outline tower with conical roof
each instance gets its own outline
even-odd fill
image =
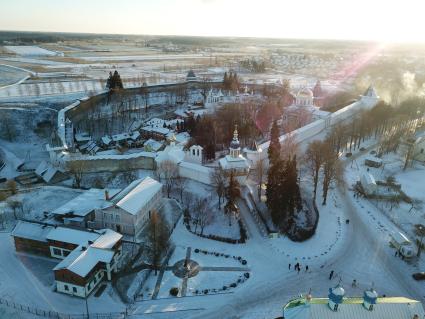
[[[371,108],[375,106],[378,102],[380,97],[377,94],[373,86],[371,84],[364,93],[364,94],[360,96],[360,100],[363,104],[365,106],[368,108]]]
[[[233,134],[233,138],[230,144],[230,156],[233,158],[237,158],[239,157],[241,148],[240,147],[240,143],[238,137],[237,125],[236,124],[235,129]]]

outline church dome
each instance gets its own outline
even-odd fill
[[[232,150],[236,150],[240,148],[240,143],[238,138],[238,134],[237,127],[235,127],[234,134],[233,133],[233,138],[230,144],[230,149]]]
[[[305,87],[305,88],[302,89],[298,92],[297,97],[308,98],[313,98],[313,92],[309,89]]]

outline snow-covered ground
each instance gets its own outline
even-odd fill
[[[44,49],[40,47],[36,46],[5,46],[6,49],[21,56],[53,56],[60,55],[60,53]]]

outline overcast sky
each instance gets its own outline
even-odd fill
[[[259,0],[0,0],[0,30],[53,31],[103,33],[187,35],[212,36],[238,36],[296,38],[319,38],[394,41],[416,41],[425,42],[425,24],[423,20],[425,12],[425,0]]]

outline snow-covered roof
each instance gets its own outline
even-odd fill
[[[38,166],[36,169],[35,173],[39,176],[47,183],[49,183],[53,178],[56,174],[63,174],[64,172],[58,168],[55,167],[49,163],[45,162],[47,161],[42,161]]]
[[[377,304],[374,305],[373,310],[370,311],[364,308],[362,298],[350,298],[344,299],[343,303],[338,307],[338,311],[333,311],[328,307],[328,298],[313,298],[309,304],[302,302],[296,304],[295,301],[293,305],[284,309],[285,319],[321,319],[326,318],[349,319],[379,319],[383,318],[388,319],[412,319],[416,313],[422,319],[425,314],[422,304],[420,302],[402,297],[390,297],[388,298],[378,298]]]
[[[77,245],[88,245],[88,241],[93,242],[101,235],[97,232],[92,232],[62,227],[56,227],[49,232],[46,237],[49,240],[63,242],[72,244]]]
[[[185,157],[185,153],[183,150],[183,146],[181,145],[174,146],[168,145],[164,150],[157,153],[158,154],[155,160],[158,164],[166,160],[168,160],[176,164],[180,163],[184,158]]]
[[[112,230],[108,229],[104,229],[100,231],[97,231],[101,233],[100,237],[96,239],[96,240],[91,246],[96,248],[107,249],[112,249],[115,244],[120,240],[122,239],[123,235]]]
[[[12,232],[12,236],[17,237],[29,239],[33,240],[47,242],[46,238],[48,234],[53,228],[54,227],[35,223],[33,223],[23,221],[19,221],[15,227]]]
[[[229,155],[224,156],[226,157],[219,159],[219,163],[222,168],[226,170],[231,169],[249,169],[250,166],[247,160],[241,155],[237,157],[233,157]]]
[[[182,132],[180,133],[179,133],[175,135],[176,141],[177,143],[186,144],[190,139],[190,134],[186,132]]]
[[[190,170],[195,171],[202,173],[208,174],[212,171],[211,168],[198,164],[192,163],[185,161],[183,161],[179,163],[179,166],[190,169]]]
[[[109,145],[112,141],[112,139],[108,136],[104,136],[101,138],[102,142],[106,145]]]
[[[56,209],[52,213],[55,215],[62,215],[71,214],[75,216],[80,216],[84,217],[91,212],[96,209],[100,209],[108,207],[112,205],[109,201],[105,199],[105,190],[92,188],[84,192]],[[109,198],[111,198],[121,191],[118,189],[108,189]]]
[[[160,192],[162,188],[162,184],[150,177],[146,177],[146,178],[135,181],[122,191],[126,192],[126,188],[132,188],[127,195],[117,202],[116,205],[130,214],[135,215],[159,192]]]
[[[364,96],[375,98],[379,98],[378,97],[374,88],[372,85],[370,85],[363,95]]]
[[[171,131],[167,128],[162,127],[150,126],[149,125],[141,128],[141,130],[148,132],[152,132],[164,135],[168,134]]]
[[[54,270],[66,269],[82,277],[86,277],[90,272],[99,262],[110,263],[114,256],[115,252],[111,250],[96,248],[92,246],[87,246],[81,245],[75,249],[64,259],[60,263],[54,267],[53,271]]]
[[[152,139],[149,139],[144,143],[145,151],[147,151],[151,150],[155,152],[157,152],[163,145],[162,143]]]

